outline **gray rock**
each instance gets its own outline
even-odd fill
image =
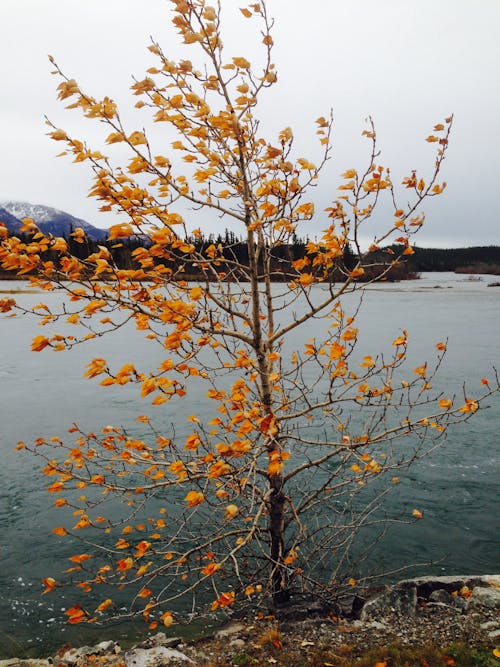
[[[498,575],[483,575],[481,578],[481,583],[483,583],[490,587],[495,588],[500,588],[500,575],[496,574]]]
[[[379,630],[386,630],[388,626],[383,623],[376,621],[372,621],[367,624],[368,627],[371,628]]]
[[[500,588],[487,587],[483,586],[475,586],[470,599],[470,605],[481,604],[493,608],[500,608]]]
[[[229,646],[236,649],[241,649],[245,647],[246,643],[243,639],[239,638],[236,638],[231,641],[230,640]]]
[[[454,596],[453,599],[452,605],[463,613],[467,612],[467,611],[469,607],[469,603],[468,599],[465,598],[460,596]]]
[[[386,592],[366,602],[362,610],[360,618],[363,621],[371,619],[375,617],[382,617],[387,614],[396,612],[403,615],[414,616],[416,612],[417,596],[417,591],[415,586],[402,585],[398,585]]]
[[[355,620],[350,624],[352,628],[360,629],[367,628],[371,628],[379,630],[386,630],[387,626],[381,622],[375,621],[367,621]]]
[[[449,592],[444,589],[438,589],[431,592],[429,596],[429,602],[438,602],[452,606],[454,598]]]
[[[126,652],[124,656],[124,662],[126,667],[158,667],[165,664],[170,664],[170,662],[180,662],[195,663],[189,657],[177,650],[160,646],[155,648],[143,649],[137,648]]]
[[[497,628],[500,624],[500,620],[491,620],[486,622],[485,622],[480,625],[481,629],[488,630],[495,628]]]
[[[66,663],[68,665],[74,665],[81,659],[91,655],[95,655],[104,653],[104,651],[100,651],[97,646],[84,646],[79,648],[71,648],[64,653],[61,657],[62,662]]]
[[[498,630],[495,630],[488,632],[488,637],[491,639],[496,639],[500,637],[500,629],[496,629]]]
[[[242,632],[246,629],[244,624],[236,622],[233,622],[217,631],[215,635],[215,639],[223,639]]]
[[[416,585],[418,597],[429,599],[431,594],[435,591],[440,590],[444,590],[450,593],[459,590],[464,586],[472,587],[481,584],[482,580],[482,576],[460,575],[454,576],[436,576],[418,577],[414,579],[401,581],[398,585]]]
[[[138,645],[137,644],[137,648],[151,648],[161,646],[169,648],[177,647],[183,640],[179,637],[167,637],[164,632],[159,632],[154,635],[149,637]]]
[[[117,654],[121,652],[121,647],[115,641],[103,641],[94,646],[85,646],[78,648],[72,648],[66,651],[60,658],[60,662],[70,665],[76,665],[80,660],[92,655],[104,655],[113,653]]]
[[[113,653],[118,653],[121,651],[121,647],[114,641],[110,640],[108,641],[102,641],[96,645],[96,649],[98,650],[99,654],[110,653],[115,652]]]
[[[324,616],[335,609],[337,616],[339,611],[336,604],[333,609],[331,604],[312,594],[307,594],[293,593],[287,601],[281,603],[275,610],[274,615],[279,621],[290,622],[296,622],[311,618],[313,616]]]

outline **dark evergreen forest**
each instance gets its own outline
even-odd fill
[[[431,271],[450,271],[460,273],[486,273],[500,275],[500,246],[486,246],[444,249],[438,248],[422,248],[414,245],[414,253],[410,255],[405,254],[390,270],[383,279],[392,281],[417,278],[420,272]],[[116,269],[134,270],[140,268],[138,249],[152,245],[147,237],[135,236],[118,240],[97,241],[87,238],[75,237],[70,234],[65,238],[69,252],[75,257],[84,261],[104,246],[111,253]],[[248,259],[248,250],[246,244],[231,232],[227,231],[222,235],[203,237],[187,237],[185,242],[194,246],[196,253],[205,254],[209,246],[215,246],[222,257],[218,271],[227,274],[228,279],[244,280],[244,274],[234,270],[235,265],[246,266]],[[272,272],[274,281],[288,281],[296,275],[291,263],[308,255],[308,240],[294,236],[291,243],[278,245],[272,252]],[[178,277],[195,280],[203,276],[199,266],[192,261],[190,255],[177,251],[155,259],[158,264],[164,264]],[[394,245],[373,252],[364,258],[365,275],[356,280],[370,280],[380,272],[380,267],[388,265],[394,257],[401,255],[403,247]],[[340,281],[356,264],[358,258],[349,245],[343,256],[332,269]],[[15,279],[17,274],[0,267],[0,279]],[[58,255],[47,250],[44,254],[44,261],[51,260],[58,267]],[[32,239],[28,233],[16,233],[22,243],[29,243]]]

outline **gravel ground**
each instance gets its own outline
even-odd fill
[[[271,665],[278,667],[322,667],[329,664],[333,667],[357,664],[357,659],[369,650],[391,646],[423,648],[430,646],[442,649],[458,643],[471,647],[487,648],[491,657],[494,648],[500,646],[500,619],[497,606],[486,605],[476,601],[463,610],[449,604],[421,601],[414,614],[389,613],[381,614],[374,620],[347,620],[333,616],[318,615],[301,620],[287,620],[280,623],[270,617],[254,620],[232,621],[213,636],[191,642],[159,633],[131,651],[126,651],[113,641],[105,642],[97,646],[64,651],[46,660],[0,660],[0,667],[160,667],[167,665],[178,665],[202,667],[257,667]],[[406,663],[394,663],[390,660],[370,663],[387,666]],[[429,664],[425,660],[414,664]],[[452,661],[445,664],[460,664]]]
[[[362,655],[368,648],[383,647],[392,644],[417,647],[429,645],[444,647],[459,642],[474,646],[488,646],[493,648],[500,643],[500,621],[497,610],[477,604],[465,613],[441,604],[429,604],[417,610],[415,617],[397,614],[386,615],[375,621],[346,621],[319,617],[301,621],[278,624],[260,622],[254,625],[246,625],[244,630],[230,632],[219,639],[206,640],[182,649],[200,665],[233,665],[235,657],[244,653],[257,659],[259,664],[293,665],[307,664],[306,659],[322,650],[328,650],[333,654],[345,652],[348,646],[350,656]],[[286,656],[284,662],[281,657],[281,653]]]

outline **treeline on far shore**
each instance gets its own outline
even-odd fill
[[[500,246],[485,246],[445,249],[413,246],[413,254],[406,254],[384,274],[383,280],[394,281],[418,278],[419,273],[430,271],[448,271],[460,273],[478,273],[500,275]],[[140,268],[133,254],[138,248],[152,245],[146,237],[135,236],[117,240],[96,241],[87,237],[77,240],[70,234],[65,237],[69,253],[82,261],[104,246],[111,252],[114,266],[118,269],[132,270]],[[193,245],[196,253],[204,254],[209,246],[215,246],[222,252],[222,271],[225,258],[230,263],[236,262],[245,267],[248,261],[248,250],[245,242],[227,230],[223,235],[198,238],[188,237],[185,242]],[[296,274],[291,263],[307,256],[309,239],[302,239],[295,236],[290,243],[278,245],[271,254],[273,280],[286,282]],[[381,272],[381,267],[388,266],[393,258],[401,255],[403,246],[393,245],[378,250],[364,257],[365,274],[356,279],[361,281],[374,280]],[[155,258],[156,262],[169,265],[177,277],[192,280],[203,277],[196,265],[189,262],[189,256],[179,252],[166,258]],[[341,280],[357,265],[358,257],[351,246],[347,246],[343,256],[333,268],[329,278],[337,281]],[[16,272],[6,270],[0,266],[0,280],[24,278],[28,276],[18,276]],[[25,243],[31,242],[30,234],[18,233],[20,240]],[[44,257],[58,264],[57,254],[49,251],[50,256]]]
[[[449,271],[466,274],[485,274],[500,275],[500,246],[478,246],[463,248],[442,249],[438,248],[422,248],[414,245],[414,254],[408,257],[408,265],[412,270],[417,272],[438,271]]]

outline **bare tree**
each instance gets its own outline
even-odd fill
[[[499,386],[486,384],[483,396],[458,401],[431,392],[431,382],[447,345],[438,342],[435,363],[406,369],[407,332],[395,332],[391,354],[358,355],[357,311],[345,312],[344,296],[364,290],[367,267],[378,281],[411,250],[410,239],[423,223],[422,201],[443,192],[438,177],[446,153],[452,117],[435,126],[427,141],[436,147],[434,162],[426,180],[414,171],[402,180],[402,195],[380,160],[372,121],[364,132],[370,147],[365,169],[345,171],[339,195],[327,210],[328,223],[320,238],[306,244],[304,255],[294,260],[281,251],[316,217],[312,191],[331,152],[332,117],[316,119],[320,155],[317,164],[295,154],[292,130],[286,127],[273,142],[260,135],[256,108],[265,90],[277,82],[272,56],[272,24],[263,1],[241,9],[243,18],[260,24],[264,61],[260,70],[243,57],[226,58],[220,35],[220,6],[210,7],[202,0],[173,0],[173,22],[184,43],[197,45],[200,63],[170,61],[156,41],[150,47],[158,65],[131,86],[141,106],[164,128],[187,171],[181,173],[178,159],[157,152],[144,129],[127,130],[112,99],[95,100],[57,67],[60,100],[110,129],[106,144],[130,151],[124,166],[51,124],[51,137],[66,144],[65,153],[90,165],[95,177],[90,194],[102,201],[102,209],[122,212],[126,221],[110,228],[110,242],[85,258],[78,258],[65,240],[40,233],[32,221],[25,221],[26,241],[0,231],[2,267],[33,274],[29,279],[45,289],[63,289],[69,300],[60,312],[40,303],[35,310],[44,324],[71,323],[75,332],[35,336],[32,349],[65,349],[133,325],[162,353],[156,368],[142,368],[137,360],[115,369],[103,358],[94,358],[85,373],[105,386],[135,384],[157,409],[189,415],[189,432],[176,422],[169,431],[157,430],[154,417],[138,417],[149,434],[141,438],[113,425],[91,434],[74,425],[72,439],[40,440],[26,447],[46,460],[44,471],[66,519],[54,532],[79,538],[85,550],[73,556],[72,581],[86,593],[101,585],[106,595],[100,603],[79,603],[68,611],[69,622],[142,614],[152,627],[171,624],[176,601],[191,596],[195,609],[208,600],[213,610],[263,598],[278,606],[294,591],[311,591],[329,601],[354,582],[364,553],[358,550],[353,563],[353,546],[360,529],[377,526],[383,532],[388,518],[379,511],[400,469],[424,454],[443,436],[449,424],[469,418]],[[244,236],[245,258],[231,244],[193,243],[203,235],[175,209],[178,204],[190,205],[201,224],[210,211]],[[361,247],[360,234],[384,197],[393,208],[393,218],[368,249]],[[111,258],[124,239],[139,238],[132,268],[118,268]],[[117,610],[116,601],[126,590],[129,610]],[[16,307],[12,299],[1,300],[2,312]],[[82,230],[73,230],[73,244],[85,239]],[[47,577],[46,591],[62,584]],[[303,340],[308,326],[315,335]],[[399,243],[399,255],[388,246]]]

